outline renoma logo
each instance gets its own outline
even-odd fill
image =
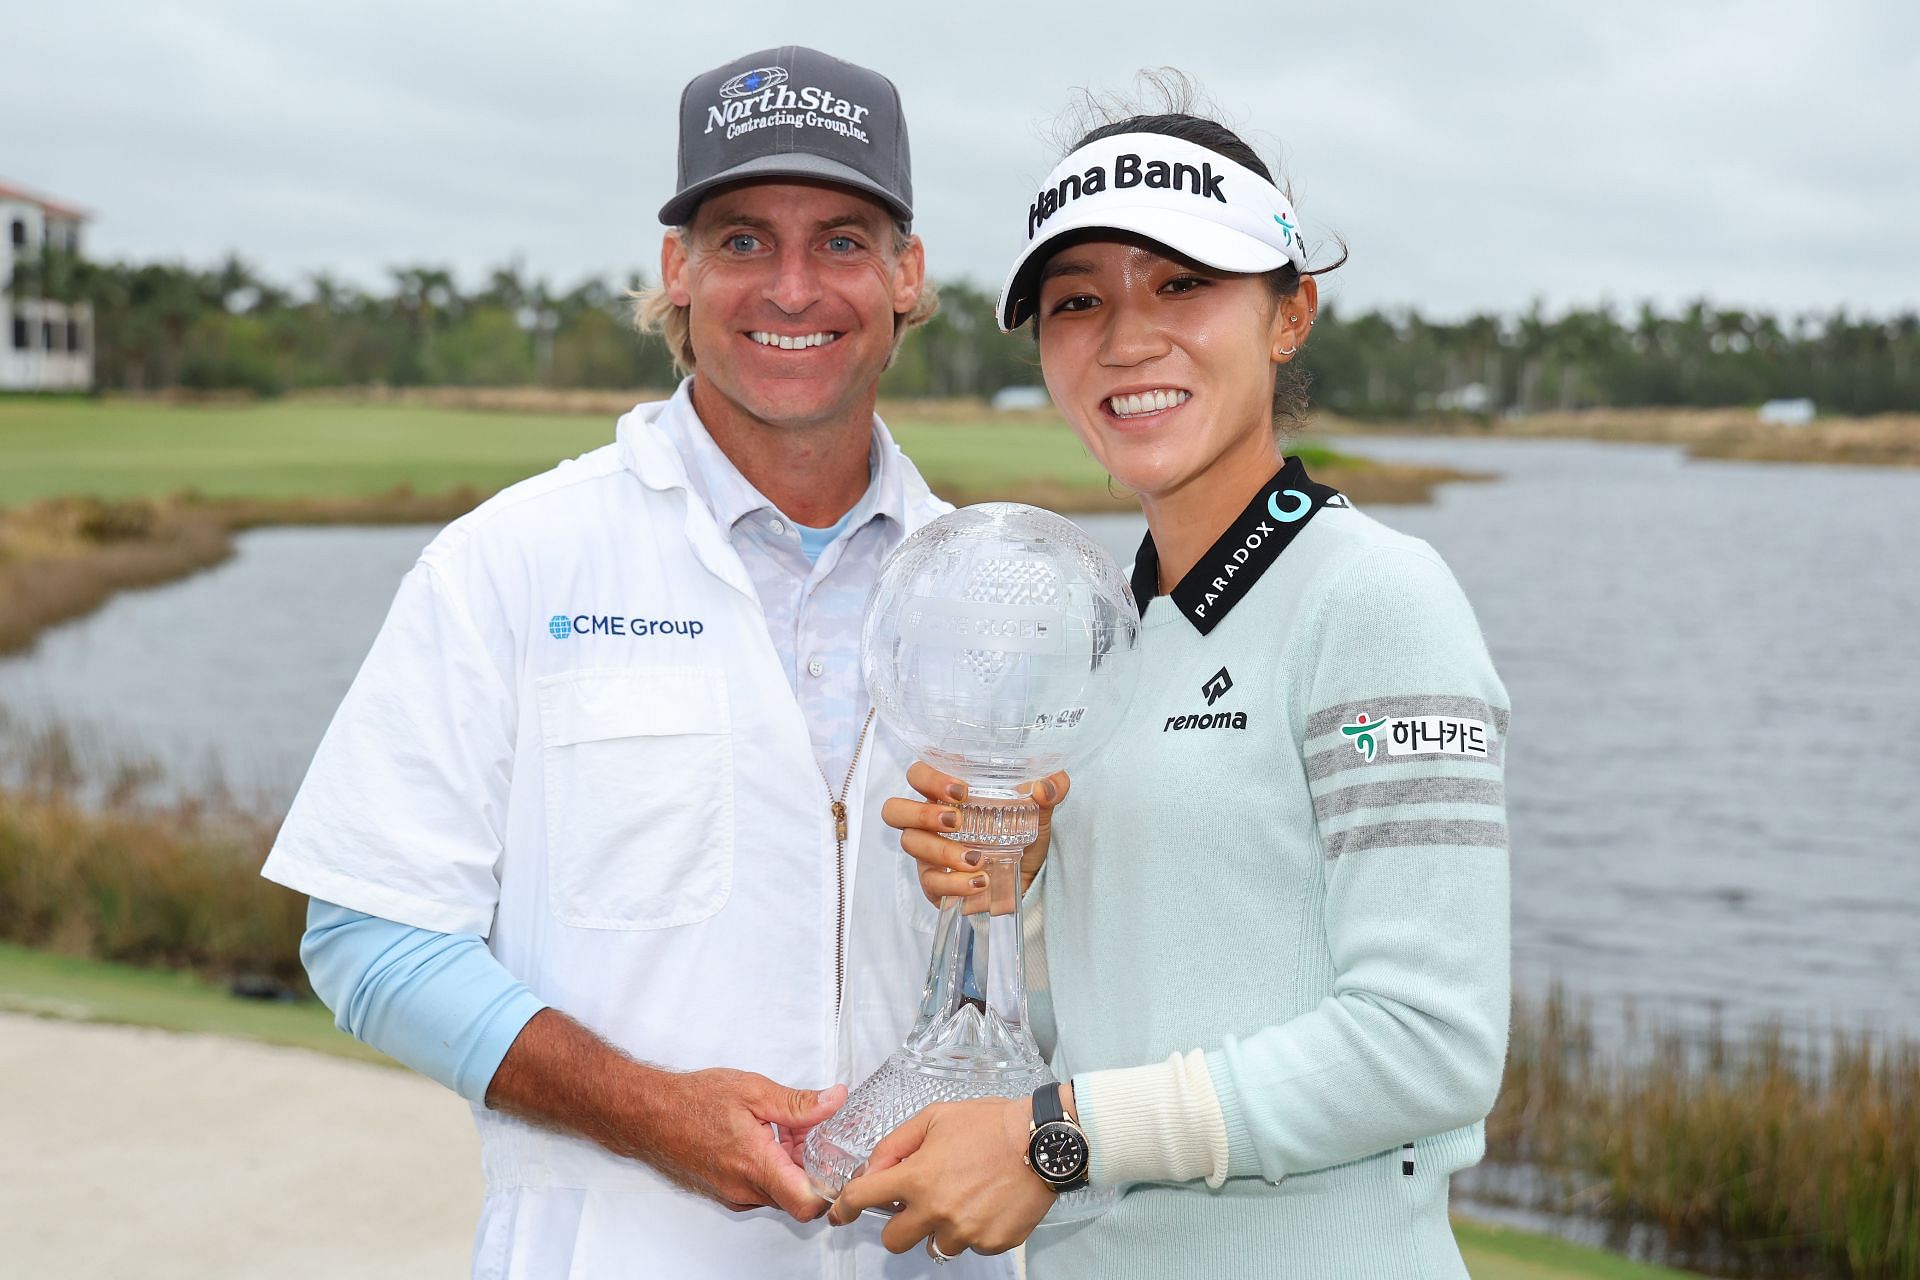
[[[549,633],[555,640],[565,640],[574,635],[602,635],[626,637],[642,637],[676,635],[688,638],[697,638],[704,632],[704,624],[699,620],[676,620],[608,615],[556,613],[547,623]]]
[[[758,129],[778,126],[825,129],[862,143],[871,141],[863,126],[872,108],[855,103],[815,84],[797,88],[791,86],[788,70],[774,65],[745,72],[725,82],[718,90],[719,104],[709,106],[706,134],[721,128],[729,141]]]
[[[1163,733],[1193,729],[1245,729],[1249,720],[1245,711],[1232,712],[1224,711],[1169,716],[1163,726]],[[1224,666],[1200,686],[1210,708],[1233,687],[1233,680]]]

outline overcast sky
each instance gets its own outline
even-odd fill
[[[1415,306],[1432,315],[1653,300],[1668,307],[1694,297],[1782,311],[1891,311],[1920,305],[1920,10],[1913,1],[1525,3],[1049,3],[622,3],[230,2],[75,1],[9,5],[0,47],[0,177],[91,209],[93,254],[213,262],[230,250],[288,283],[321,269],[373,285],[396,263],[448,263],[468,282],[514,256],[558,285],[657,263],[657,207],[672,190],[677,93],[690,75],[761,47],[803,42],[885,72],[900,86],[912,131],[917,210],[933,273],[995,286],[1021,239],[1032,190],[1058,157],[1053,140],[1073,86],[1127,90],[1136,68],[1172,63],[1199,79],[1229,121],[1285,170],[1310,237],[1345,236],[1353,261],[1325,283],[1348,306]]]

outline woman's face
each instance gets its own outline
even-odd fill
[[[1277,299],[1261,276],[1220,273],[1165,256],[1145,242],[1098,239],[1057,251],[1043,270],[1038,308],[1039,344],[1045,381],[1056,404],[1113,479],[1145,497],[1169,494],[1224,465],[1270,466],[1275,457],[1271,409],[1275,362],[1282,348],[1299,346],[1315,300],[1306,287],[1291,299]]]

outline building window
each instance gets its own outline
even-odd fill
[[[66,349],[71,352],[77,352],[81,351],[79,326],[76,321],[70,320],[66,322]]]
[[[12,221],[11,232],[11,243],[17,247],[24,247],[27,243],[27,228],[24,220],[16,218]]]
[[[15,316],[12,322],[12,344],[15,350],[30,350],[30,333],[29,322],[25,317]]]
[[[55,328],[52,320],[42,321],[42,348],[50,352],[56,350],[55,343]]]
[[[66,241],[66,248],[71,253],[78,254],[80,247],[80,231],[78,223],[68,226]]]

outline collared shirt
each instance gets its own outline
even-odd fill
[[[866,601],[883,560],[905,535],[906,517],[904,486],[892,450],[885,447],[876,418],[869,455],[869,485],[846,519],[843,532],[811,562],[804,551],[798,526],[742,474],[711,437],[692,406],[690,378],[684,381],[655,424],[683,460],[692,494],[707,507],[741,559],[759,597],[773,644],[805,721],[822,774],[836,795],[848,771],[870,706],[860,669],[860,636]]]

